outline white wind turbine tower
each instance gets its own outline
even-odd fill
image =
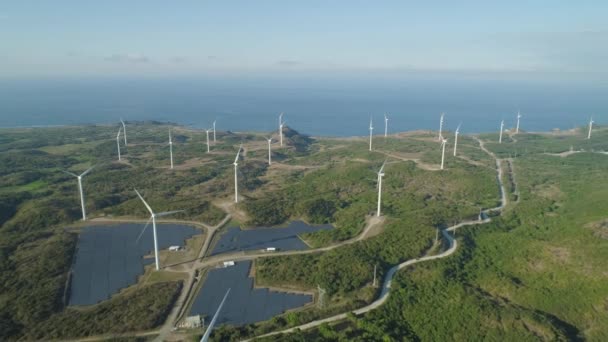
[[[389,120],[387,115],[385,112],[384,116],[385,126],[384,136],[385,138],[387,137],[388,129],[388,122]]]
[[[455,138],[454,144],[454,148],[453,155],[455,157],[457,153],[457,145],[458,141],[459,131],[461,124],[459,124],[456,129],[454,138]]]
[[[171,130],[169,128],[169,138],[170,156],[170,168],[173,169],[174,167],[173,158],[172,147],[173,143],[171,134]]]
[[[127,145],[127,138],[126,127],[125,123],[122,118],[120,120],[123,127],[124,141],[126,147]]]
[[[121,128],[119,128],[116,138],[117,144],[118,157],[118,161],[121,161],[121,157],[120,142],[120,138]]]
[[[441,141],[442,141],[443,138],[442,133],[443,126],[444,120],[444,113],[442,112],[440,116],[440,120],[439,131],[438,140]]]
[[[504,120],[502,120],[500,126],[499,139],[499,143],[502,143],[502,137],[504,129]]]
[[[206,141],[207,149],[207,153],[210,153],[210,149],[209,132],[212,130],[208,129],[206,131]]]
[[[279,116],[279,126],[280,144],[281,148],[283,145],[283,129],[285,122],[282,120],[283,116],[284,113],[282,111]]]
[[[591,137],[592,127],[594,122],[592,117],[591,117],[589,122],[589,126],[587,139],[590,139]]]
[[[369,132],[370,132],[369,139],[369,151],[372,151],[372,142],[373,128],[372,117],[370,117]]]
[[[518,134],[519,133],[520,121],[521,115],[519,109],[517,115],[516,132],[514,133]]]
[[[272,164],[271,157],[271,147],[272,139],[270,136],[268,139],[267,137],[268,147],[268,165],[270,165]]]
[[[386,163],[386,159],[385,161],[382,165],[381,169],[377,172],[378,178],[378,193],[377,212],[377,213],[378,218],[381,214],[381,199],[382,183],[382,179],[384,176],[384,168]]]
[[[155,255],[155,264],[157,272],[160,268],[159,262],[158,247],[157,233],[156,224],[156,218],[169,215],[184,211],[182,210],[173,211],[158,213],[154,213],[152,209],[137,190],[135,188],[135,192],[144,204],[150,213],[150,218],[144,227],[137,240],[142,236],[150,222],[152,220],[153,230],[154,249]]]
[[[201,342],[207,342],[213,329],[218,317],[221,310],[230,292],[230,287],[227,291],[213,317],[200,341]]]
[[[441,166],[440,167],[442,171],[444,169],[445,149],[447,141],[447,139],[442,138],[441,144],[442,148]]]
[[[80,195],[80,199],[82,212],[82,220],[85,221],[86,219],[86,212],[84,198],[82,183],[82,178],[92,170],[95,166],[92,166],[81,174],[77,175],[71,172],[67,171],[62,171],[65,173],[73,176],[77,178],[78,180],[78,186]]]
[[[238,170],[238,161],[240,154],[240,152],[242,148],[242,143],[240,146],[233,164],[234,166],[234,178],[235,198],[235,203],[238,203],[238,178],[237,174]]]
[[[216,120],[214,120],[213,123],[213,141],[215,145],[216,142]]]

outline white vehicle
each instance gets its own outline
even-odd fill
[[[183,248],[180,246],[170,246],[169,249],[169,251],[179,251]]]
[[[273,247],[268,247],[264,250],[267,252],[273,252],[277,251],[277,248]]]

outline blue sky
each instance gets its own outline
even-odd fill
[[[279,74],[387,72],[444,73],[508,73],[554,75],[580,74],[603,78],[608,72],[608,1],[299,1],[35,1],[22,0],[0,2],[0,75],[17,77],[48,76],[132,75],[239,75],[251,73]]]

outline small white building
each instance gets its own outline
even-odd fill
[[[204,322],[201,316],[199,315],[194,315],[196,316],[191,316],[187,317],[183,320],[179,326],[181,328],[199,328],[203,326],[203,322]]]
[[[223,262],[223,267],[227,267],[234,266],[235,264],[235,262],[233,261],[227,261]]]
[[[171,252],[178,251],[179,251],[183,248],[180,246],[170,246],[169,249],[169,251],[173,251]]]

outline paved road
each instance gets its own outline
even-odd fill
[[[492,218],[488,218],[483,220],[476,220],[461,222],[442,231],[442,235],[447,241],[449,247],[441,253],[435,255],[422,257],[408,260],[393,267],[386,274],[379,297],[375,301],[368,305],[352,312],[358,315],[368,312],[377,308],[386,302],[389,296],[392,281],[397,271],[414,264],[418,263],[448,257],[456,251],[458,243],[450,233],[461,227],[472,225],[482,224],[490,222]],[[482,150],[496,160],[497,180],[501,198],[501,202],[498,207],[487,209],[483,211],[487,216],[490,212],[501,211],[505,208],[507,202],[506,194],[502,180],[503,171],[500,159],[497,159],[495,155],[490,151],[486,149],[483,142],[477,138],[475,138],[479,143]],[[322,319],[317,320],[301,325],[287,329],[270,333],[256,337],[266,337],[281,334],[294,332],[296,329],[300,330],[304,330],[316,327],[326,323],[338,321],[346,319],[348,313],[344,313]]]
[[[385,217],[368,217],[366,226],[359,236],[330,246],[310,250],[275,252],[271,254],[262,252],[246,253],[242,252],[218,255],[211,257],[204,257],[211,242],[216,230],[228,222],[231,216],[227,215],[224,220],[217,225],[212,227],[204,224],[200,224],[209,230],[204,244],[199,253],[197,259],[181,264],[187,267],[187,271],[177,270],[176,265],[164,267],[165,271],[187,272],[189,276],[183,289],[170,314],[163,325],[159,330],[137,333],[128,336],[148,335],[159,334],[153,341],[163,341],[170,335],[173,328],[184,315],[189,303],[196,294],[195,287],[195,274],[196,270],[216,265],[229,260],[239,261],[252,260],[261,257],[316,253],[330,250],[360,241],[366,238],[371,230],[379,224],[383,223]],[[393,267],[386,274],[379,297],[375,301],[368,305],[352,312],[356,314],[362,314],[370,311],[385,303],[390,293],[391,283],[397,271],[414,264],[446,257],[454,253],[457,248],[457,242],[450,233],[461,227],[486,223],[492,220],[488,218],[484,220],[466,221],[442,230],[442,235],[448,243],[448,248],[439,254],[412,259],[408,260]],[[483,151],[496,160],[497,179],[501,198],[501,203],[498,207],[484,210],[487,216],[490,212],[501,211],[506,205],[507,199],[502,179],[503,172],[501,162],[492,152],[486,149],[482,141],[475,137]],[[346,319],[348,312],[314,321],[295,327],[259,336],[263,337],[292,332],[297,329],[304,330],[319,326],[325,323]],[[105,339],[108,335],[88,337],[89,341]],[[123,222],[131,220],[111,219],[99,219],[99,221],[112,221]],[[192,222],[182,221],[170,221],[174,223],[192,224]],[[142,220],[132,220],[140,222]]]
[[[189,265],[190,266],[187,271],[188,277],[187,281],[185,282],[180,294],[165,322],[161,328],[160,328],[158,336],[153,341],[163,341],[171,332],[175,324],[183,315],[192,294],[195,288],[196,272],[198,263],[205,255],[215,233],[218,229],[228,223],[231,218],[229,213],[221,222],[214,226],[207,226],[207,235],[204,243],[197,257],[197,262]]]
[[[359,236],[336,244],[320,248],[296,251],[287,251],[270,253],[264,252],[245,253],[245,252],[230,253],[209,257],[204,257],[211,242],[216,228],[220,227],[227,222],[230,217],[226,218],[212,230],[210,230],[203,247],[197,259],[180,265],[187,265],[189,277],[171,313],[160,330],[158,337],[153,341],[162,341],[167,338],[178,321],[186,314],[185,311],[188,307],[188,303],[192,301],[197,294],[195,290],[195,280],[194,275],[196,270],[217,265],[225,261],[238,261],[251,260],[262,257],[316,253],[330,250],[356,242],[366,238],[370,231],[378,225],[384,222],[384,217],[374,217],[367,217],[367,222],[365,227]],[[173,271],[171,266],[164,268],[164,270]]]

